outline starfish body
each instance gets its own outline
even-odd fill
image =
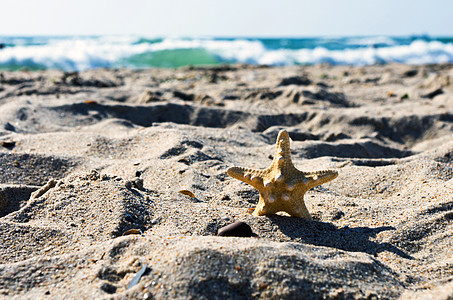
[[[260,170],[238,167],[231,167],[226,171],[230,176],[251,185],[259,191],[260,196],[258,204],[254,210],[253,215],[258,216],[273,214],[280,211],[287,212],[290,216],[302,218],[312,219],[304,203],[304,194],[310,189],[334,179],[339,175],[335,170],[327,170],[311,172],[302,172],[296,169],[292,162],[290,152],[290,139],[287,131],[281,130],[278,135],[276,143],[276,149],[272,164],[266,169]]]

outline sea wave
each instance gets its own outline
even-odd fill
[[[369,65],[376,64],[397,63],[417,65],[423,64],[446,63],[453,62],[453,44],[444,44],[435,41],[431,42],[419,41],[415,41],[408,45],[402,45],[389,47],[377,48],[372,47],[355,49],[347,49],[342,51],[334,50],[331,51],[324,48],[317,48],[313,50],[306,50],[302,49],[293,54],[297,63],[305,63],[310,64],[323,63],[327,63],[335,65]]]
[[[399,40],[390,37],[384,36],[377,36],[373,37],[365,37],[351,38],[346,40],[345,42],[347,45],[354,46],[358,46],[377,47],[394,46],[401,42]]]
[[[156,67],[176,67],[187,65],[236,63],[276,65],[311,64],[325,63],[336,65],[364,65],[393,63],[414,64],[453,63],[453,43],[440,40],[418,39],[411,39],[400,40],[389,37],[373,37],[328,39],[324,38],[296,39],[267,39],[245,38],[233,39],[197,38],[160,38],[152,39],[131,36],[121,37],[104,36],[102,37],[85,37],[23,38],[17,37],[0,39],[4,46],[0,51],[0,68],[15,69],[23,68],[40,69],[53,68],[67,70],[82,70],[106,67],[112,68],[119,67],[137,68]]]

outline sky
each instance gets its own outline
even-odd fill
[[[0,0],[0,35],[137,35],[153,37],[202,36],[231,37],[285,37],[340,36],[387,35],[395,36],[427,34],[433,36],[453,36],[453,1],[449,0],[261,0],[231,0],[225,1],[203,0],[24,0]]]

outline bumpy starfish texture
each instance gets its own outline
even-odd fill
[[[238,167],[231,167],[226,171],[230,176],[251,185],[259,191],[260,196],[258,204],[254,210],[253,215],[258,216],[273,214],[283,211],[294,217],[312,219],[304,203],[304,194],[310,189],[334,179],[339,175],[335,170],[327,170],[311,172],[302,172],[296,169],[292,162],[290,152],[290,139],[287,131],[281,130],[277,138],[275,155],[271,164],[267,169],[260,170]]]

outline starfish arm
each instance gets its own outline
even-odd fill
[[[292,163],[290,151],[290,138],[288,132],[285,130],[281,130],[278,135],[276,143],[276,148],[274,158],[272,164],[272,166],[276,166],[285,167],[292,166]]]
[[[338,172],[334,170],[321,170],[323,171],[307,172],[301,172],[303,177],[304,177],[303,180],[308,190],[317,186],[321,185],[334,179],[338,176]]]
[[[263,184],[263,173],[265,173],[261,170],[257,170],[248,168],[238,167],[232,167],[227,170],[227,174],[234,178],[244,182],[251,185],[259,190],[262,188]]]
[[[302,219],[311,220],[313,219],[307,209],[305,205],[305,203],[302,198],[302,201],[299,201],[296,203],[290,208],[286,210],[287,213],[293,217],[304,218]],[[303,199],[303,194],[302,197]]]
[[[272,210],[271,210],[269,206],[266,206],[266,203],[262,197],[260,197],[260,199],[252,214],[255,216],[262,216],[267,215],[274,214],[278,211]]]
[[[290,158],[290,138],[288,132],[285,130],[281,130],[278,135],[276,143],[276,153],[280,153],[281,151],[281,155],[285,157]]]

